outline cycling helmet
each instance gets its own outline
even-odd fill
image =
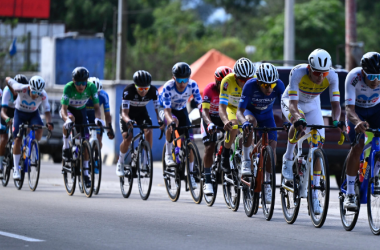
[[[313,71],[322,71],[320,72],[328,71],[332,65],[331,57],[329,53],[326,51],[322,49],[316,49],[310,54],[308,58],[308,62],[310,66]]]
[[[72,78],[76,81],[86,81],[89,77],[89,71],[84,67],[78,67],[74,69],[72,73]]]
[[[366,52],[368,53],[364,54],[361,60],[361,65],[366,74],[380,74],[380,54],[376,52]]]
[[[29,81],[28,80],[26,76],[21,74],[19,74],[15,76],[14,79],[16,81],[19,83],[24,84],[28,84]]]
[[[45,86],[45,82],[43,78],[39,76],[33,76],[29,81],[29,85],[31,90],[34,91],[41,92],[43,91]]]
[[[273,65],[269,63],[261,63],[256,72],[257,79],[262,82],[267,83],[271,83],[276,82],[279,78],[279,76],[277,68]]]
[[[95,77],[91,77],[86,81],[94,83],[96,85],[97,89],[97,91],[100,91],[102,89],[102,85],[99,79],[100,78]]]
[[[230,73],[234,72],[232,70],[232,69],[226,66],[221,66],[217,68],[215,72],[215,81],[217,82],[221,82],[224,77]]]
[[[142,70],[141,70],[134,72],[133,79],[134,83],[138,86],[145,87],[147,87],[151,85],[151,82],[152,78],[150,73],[146,71]]]
[[[234,72],[237,77],[245,78],[249,78],[254,76],[255,71],[255,67],[253,63],[248,59],[243,57],[237,60],[234,66]]]
[[[172,69],[172,73],[175,78],[189,78],[191,74],[191,70],[189,65],[187,63],[183,62],[179,62],[175,64]]]

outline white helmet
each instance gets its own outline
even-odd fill
[[[310,54],[308,58],[308,62],[312,70],[317,71],[329,71],[329,70],[332,65],[331,57],[329,53],[326,51],[322,49],[316,49]]]
[[[95,84],[97,88],[98,92],[99,91],[102,89],[102,85],[100,80],[96,77],[90,77],[89,79],[88,77],[88,82],[91,82]]]
[[[257,79],[262,82],[267,83],[271,83],[276,82],[279,78],[279,76],[277,68],[273,65],[269,63],[261,63],[256,72]]]
[[[39,92],[39,93],[43,91],[45,86],[45,82],[43,78],[39,76],[33,76],[29,81],[29,85],[31,90]]]
[[[237,60],[234,66],[234,71],[235,75],[242,78],[246,78],[253,77],[255,72],[255,67],[253,63],[248,59],[243,57]]]

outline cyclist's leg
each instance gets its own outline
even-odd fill
[[[205,180],[205,184],[211,184],[211,168],[213,161],[213,155],[215,147],[215,143],[217,135],[216,133],[210,134],[207,130],[207,126],[202,117],[201,122],[201,128],[202,140],[205,147],[203,159],[204,168]],[[220,125],[214,123],[214,122],[211,117],[211,121],[217,126],[219,126]]]
[[[249,155],[249,151],[250,147],[253,143],[253,131],[251,131],[248,136],[247,141],[243,146],[243,160],[246,161],[250,161]],[[244,113],[245,119],[247,119],[252,125],[253,123],[253,127],[257,127],[257,120],[254,113],[247,109],[246,109]],[[244,131],[244,137],[246,137],[247,136]]]
[[[172,143],[169,142],[171,138],[172,132],[172,128],[167,125],[169,125],[165,117],[165,108],[161,106],[160,106],[158,110],[159,110],[159,114],[161,121],[165,122],[166,128],[165,136],[166,140],[165,145],[166,149],[165,156],[165,162],[167,166],[175,166],[176,164],[173,160],[171,153],[172,153]],[[175,115],[176,111],[177,110],[172,109],[172,115],[173,119],[176,124],[177,127],[178,125],[178,121]]]
[[[4,119],[2,117],[1,119],[0,136],[0,175],[1,179],[3,176],[3,160],[5,156],[5,148],[8,141],[8,132],[6,124]]]
[[[119,158],[116,167],[116,175],[120,177],[124,176],[123,164],[124,162],[125,155],[127,152],[131,142],[132,141],[133,133],[129,134],[128,139],[127,136],[127,132],[128,130],[127,125],[121,117],[120,120],[119,124],[120,126],[120,130],[122,134],[122,141],[120,145],[119,154]],[[132,116],[131,119],[133,119]]]
[[[38,110],[37,110],[30,114],[32,114],[29,121],[29,125],[39,125],[43,126],[44,125]],[[39,129],[35,130],[35,137],[37,140],[38,142],[41,139],[43,130],[42,129]]]
[[[69,147],[69,141],[70,137],[66,138],[67,132],[67,131],[65,127],[66,126],[62,126],[63,138],[63,158],[69,159],[71,154]],[[74,123],[75,123],[75,117],[73,113],[71,111],[70,106],[67,111],[68,116],[70,120]],[[62,118],[61,110],[59,113],[61,118]],[[74,109],[73,112],[75,111]]]
[[[230,166],[229,164],[230,152],[231,146],[234,141],[236,136],[239,131],[238,129],[232,129],[234,130],[230,131],[230,139],[228,143],[226,141],[224,144],[221,160],[222,162],[222,168],[225,170],[229,170]],[[226,110],[228,118],[228,119],[232,124],[233,125],[237,125],[239,124],[237,120],[236,115],[237,108],[232,108],[229,106],[227,106]],[[227,137],[227,132],[226,135]]]
[[[16,180],[20,178],[20,173],[18,168],[21,155],[21,151],[22,137],[17,137],[17,135],[19,131],[19,126],[23,123],[27,122],[29,120],[30,114],[30,113],[23,112],[16,109],[15,111],[13,127],[13,131],[14,143],[13,152],[14,172],[13,176]]]

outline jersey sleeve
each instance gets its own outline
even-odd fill
[[[202,103],[202,99],[198,85],[194,80],[191,84],[192,92],[192,94],[196,103],[199,104],[200,104]]]
[[[249,81],[251,82],[248,82],[244,85],[238,106],[238,108],[242,108],[246,109],[246,108],[248,105],[249,101],[252,97],[252,83],[256,84],[255,83],[257,82]]]
[[[157,109],[158,109],[160,105],[159,102],[159,93],[157,89],[155,87],[155,91],[154,91],[155,93],[152,100],[153,100],[154,108]]]
[[[161,94],[162,103],[164,108],[171,108],[171,99],[170,86],[164,86],[163,90]]]
[[[280,101],[282,97],[282,96],[285,91],[285,86],[283,82],[279,79],[277,81],[277,97]]]
[[[94,105],[97,104],[99,104],[99,98],[97,89],[95,85],[96,84],[90,84],[90,95]]]
[[[212,97],[212,90],[208,84],[204,90],[203,95],[202,108],[205,109],[210,109],[210,104]]]
[[[51,108],[50,109],[50,105],[48,101],[48,97],[46,92],[44,89],[42,99],[42,103],[41,103],[44,110],[44,112],[50,112]]]
[[[129,90],[128,92],[128,87],[126,87],[123,92],[122,105],[122,109],[130,109],[130,94],[131,94]]]
[[[340,102],[340,98],[339,83],[338,74],[334,71],[336,70],[331,69],[329,75],[328,74],[329,80],[329,86],[330,100],[331,102],[335,101]]]
[[[15,81],[14,79],[10,79],[8,82],[9,85],[13,90],[19,92],[17,91],[22,91],[22,89],[26,86],[23,84],[21,84]]]
[[[103,90],[101,90],[100,94],[101,94],[104,100],[103,109],[104,107],[104,112],[106,113],[110,112],[109,97],[107,93]]]
[[[359,80],[355,78],[359,77],[354,75],[356,74],[351,74],[351,71],[347,76],[345,82],[345,105],[355,105],[356,103],[356,89],[355,87],[358,81]]]
[[[61,104],[64,105],[68,106],[69,104],[69,97],[71,93],[70,92],[70,85],[68,84],[66,84],[65,88],[64,86],[63,94],[61,100]]]
[[[290,100],[299,100],[299,84],[304,74],[301,74],[301,70],[297,70],[301,67],[301,65],[297,65],[299,66],[294,67],[290,73],[289,78],[289,86],[288,95]]]
[[[9,105],[9,102],[12,98],[13,100],[13,95],[8,87],[7,86],[4,90],[2,100],[2,107],[6,107],[6,109]]]
[[[221,104],[228,105],[229,96],[228,91],[228,87],[229,83],[227,82],[226,77],[222,80],[220,90],[219,103]]]

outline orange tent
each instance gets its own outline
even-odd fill
[[[203,91],[207,84],[215,81],[214,74],[216,69],[220,66],[227,66],[233,69],[234,63],[235,65],[235,60],[225,55],[214,49],[213,48],[196,61],[190,65],[192,73],[190,78],[196,81],[199,87],[201,94],[203,94]],[[159,89],[160,94],[162,91],[162,85]]]

